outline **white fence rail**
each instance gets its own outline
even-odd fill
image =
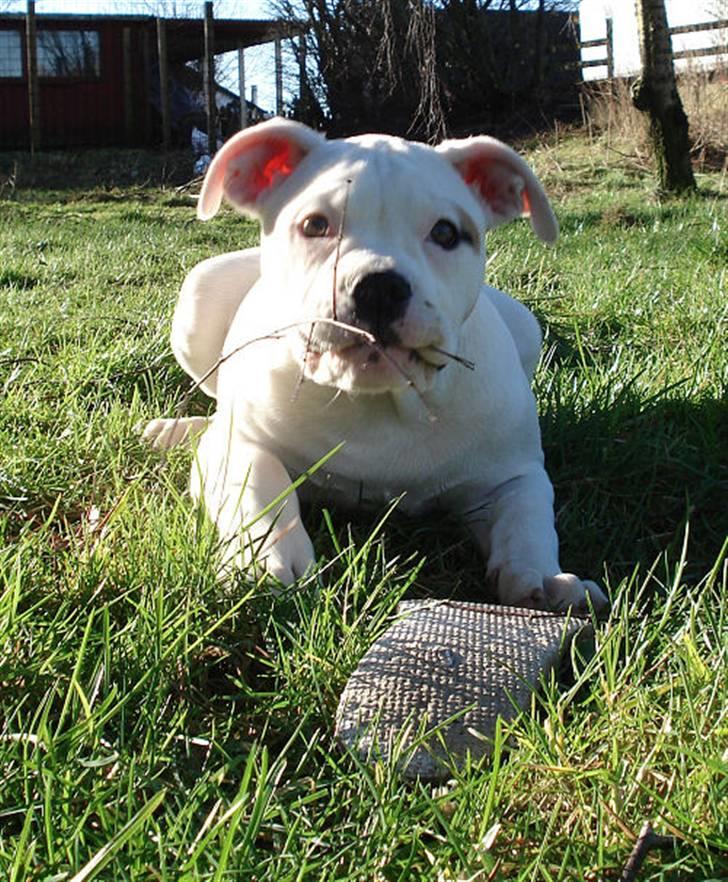
[[[606,79],[613,79],[615,74],[614,27],[612,18],[606,18],[606,34],[604,38],[580,41],[578,45],[580,50],[604,48],[604,55],[596,58],[581,59],[579,67],[583,70],[589,68],[606,68]],[[715,56],[728,55],[728,42],[723,41],[712,44],[693,48],[676,50],[673,54],[675,59],[694,59]],[[676,26],[668,28],[671,36],[714,31],[723,31],[728,32],[728,19]]]

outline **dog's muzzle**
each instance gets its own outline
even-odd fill
[[[404,317],[409,302],[412,296],[412,290],[408,281],[400,274],[392,270],[366,274],[355,285],[352,292],[352,309],[351,324],[371,333],[382,346],[399,344],[399,337],[393,327],[396,322]]]
[[[407,328],[407,311],[414,294],[410,283],[403,275],[393,270],[382,270],[363,275],[343,294],[331,321],[313,319],[308,329],[301,328],[298,335],[303,350],[301,354],[305,376],[320,384],[334,386],[347,391],[357,389],[361,391],[380,392],[408,385],[426,389],[435,372],[445,367],[442,353],[436,347],[437,340],[413,339]]]

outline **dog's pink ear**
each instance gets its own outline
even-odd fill
[[[206,174],[198,202],[197,212],[199,219],[208,220],[216,214],[224,196],[242,212],[257,215],[267,195],[292,174],[305,156],[325,141],[324,136],[302,124],[282,119],[273,119],[240,132],[229,139],[215,155]]]
[[[436,149],[443,157],[450,161],[481,202],[485,204],[491,217],[491,226],[496,226],[521,216],[529,216],[534,232],[543,240],[552,244],[558,236],[558,224],[545,193],[538,179],[528,165],[515,151],[496,139],[486,136],[477,136],[472,138],[442,142]]]

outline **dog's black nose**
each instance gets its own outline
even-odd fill
[[[395,321],[403,317],[412,294],[411,286],[403,276],[391,270],[369,274],[361,278],[353,289],[354,317],[357,325],[371,331],[377,338],[380,343],[387,344],[399,342],[391,326]]]

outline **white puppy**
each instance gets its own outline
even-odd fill
[[[435,148],[377,134],[332,142],[302,124],[276,119],[233,136],[215,156],[203,184],[197,213],[204,221],[216,214],[224,195],[238,210],[261,220],[261,248],[217,256],[196,266],[185,280],[174,317],[171,345],[180,364],[217,403],[217,411],[199,440],[191,490],[215,521],[226,548],[225,566],[261,566],[286,585],[302,575],[315,560],[312,544],[301,521],[296,491],[290,485],[333,450],[337,451],[299,486],[319,485],[334,503],[383,502],[402,495],[401,508],[410,514],[434,507],[461,514],[488,560],[487,573],[502,603],[551,609],[605,607],[606,599],[596,584],[561,572],[554,521],[552,487],[545,471],[531,378],[542,341],[536,320],[524,306],[483,283],[485,230],[526,214],[539,238],[553,242],[559,230],[547,199],[533,172],[513,150],[488,136],[446,142]],[[193,420],[153,420],[144,435],[157,446],[169,446],[206,424]]]

